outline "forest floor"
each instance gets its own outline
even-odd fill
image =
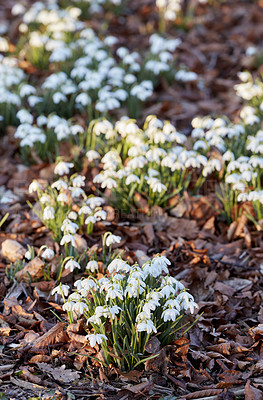
[[[157,358],[143,368],[125,373],[114,367],[102,368],[99,364],[73,352],[83,354],[83,328],[76,324],[73,329],[65,325],[63,308],[50,299],[50,291],[55,285],[54,279],[46,280],[42,278],[35,282],[17,282],[6,275],[6,268],[10,268],[10,262],[3,254],[0,259],[0,338],[0,398],[15,399],[132,399],[235,399],[258,400],[263,398],[263,242],[262,231],[258,231],[242,219],[231,230],[220,216],[220,202],[207,183],[207,191],[201,196],[196,197],[185,194],[181,209],[169,212],[155,205],[150,215],[142,214],[119,215],[110,205],[107,212],[111,214],[110,224],[97,226],[92,236],[85,235],[85,247],[100,246],[100,237],[108,230],[123,238],[120,247],[133,262],[139,257],[162,253],[172,262],[170,273],[189,288],[199,306],[200,319],[188,333],[163,349]],[[190,121],[197,115],[226,115],[234,121],[238,118],[241,102],[234,92],[234,85],[239,82],[237,72],[247,69],[253,73],[260,72],[260,60],[247,54],[245,50],[251,46],[262,46],[263,30],[263,2],[225,0],[212,6],[200,6],[193,19],[188,20],[186,30],[170,25],[167,32],[182,39],[177,60],[199,75],[198,84],[189,83],[185,86],[169,87],[163,80],[143,109],[140,121],[150,114],[156,114],[161,119],[168,119],[185,134],[190,133]],[[0,204],[0,215],[10,214],[0,233],[0,244],[10,238],[26,248],[28,244],[38,250],[43,244],[58,250],[52,239],[50,231],[41,223],[26,203],[33,198],[28,193],[28,187],[33,179],[52,180],[54,166],[45,162],[25,167],[18,153],[18,146],[13,137],[14,127],[7,127],[7,135],[0,137],[0,184],[18,196],[10,205]],[[118,36],[121,43],[131,49],[143,48],[148,38],[144,28],[154,31],[158,24],[153,2],[149,0],[130,1],[129,12],[122,18],[112,15],[106,32]],[[17,35],[17,21],[12,19],[10,12],[13,1],[0,8],[0,21],[10,21],[9,34],[14,43]],[[92,28],[98,31],[104,22],[102,17],[91,21]],[[80,173],[86,175],[86,187],[92,187],[91,175],[84,170]],[[67,274],[62,282],[73,283],[73,274]]]

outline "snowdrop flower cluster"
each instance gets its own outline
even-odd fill
[[[245,100],[250,101],[254,98],[261,98],[262,101],[263,99],[263,85],[262,80],[258,79],[254,81],[252,76],[250,72],[244,71],[246,72],[239,72],[238,76],[242,83],[235,85],[234,87],[238,96]]]
[[[93,161],[92,155],[103,163],[103,170],[94,177],[94,183],[99,184],[101,188],[111,190],[113,196],[112,201],[119,207],[125,210],[133,205],[134,193],[139,193],[148,200],[149,207],[155,204],[164,205],[172,192],[179,193],[186,189],[191,177],[192,170],[202,171],[197,185],[201,185],[207,176],[215,171],[219,172],[223,166],[220,160],[213,158],[209,159],[199,152],[200,148],[189,150],[185,149],[186,136],[181,133],[168,121],[163,122],[155,116],[148,116],[142,129],[139,128],[135,121],[124,117],[113,125],[110,121],[104,120],[93,123],[91,131],[91,141],[95,150],[88,150],[87,155]],[[118,150],[115,146],[118,142]]]
[[[20,123],[18,126],[14,136],[20,140],[20,146],[29,159],[31,149],[33,148],[38,156],[43,160],[54,158],[56,149],[58,151],[59,142],[65,140],[75,142],[77,137],[81,137],[84,133],[84,129],[81,125],[75,124],[70,120],[62,118],[55,114],[52,114],[47,117],[44,115],[40,115],[35,119],[33,115],[26,109],[21,109],[17,112],[16,116]]]
[[[63,306],[64,310],[68,313],[71,321],[84,315],[87,321],[87,339],[92,347],[96,345],[101,345],[106,362],[131,367],[142,358],[138,353],[143,353],[145,344],[153,334],[159,333],[158,337],[162,344],[166,344],[173,340],[180,325],[181,320],[186,313],[193,313],[197,306],[192,295],[185,289],[184,285],[169,275],[169,266],[171,262],[165,256],[157,255],[152,260],[147,262],[141,267],[136,264],[131,266],[120,258],[114,259],[108,266],[108,274],[98,280],[93,277],[83,278],[74,283],[75,291],[69,295]],[[127,343],[133,350],[135,359],[131,356],[123,357],[119,349],[125,350]],[[113,358],[106,349],[118,356]],[[111,329],[106,329],[106,324],[111,324]],[[60,289],[54,289],[55,293]]]
[[[25,82],[26,78],[25,74],[22,69],[21,69],[16,66],[16,62],[12,63],[12,59],[6,58],[0,58],[0,74],[1,78],[0,83],[0,114],[2,117],[1,119],[5,125],[14,124],[16,120],[16,111],[20,108],[25,90],[26,84]]]
[[[262,212],[259,198],[261,189],[263,159],[262,155],[263,147],[263,133],[259,126],[261,118],[259,109],[250,105],[246,105],[241,111],[240,116],[243,120],[238,124],[234,124],[230,122],[225,118],[218,118],[214,119],[208,116],[203,118],[197,117],[192,121],[192,125],[193,129],[191,133],[193,144],[193,149],[205,155],[209,152],[214,152],[216,157],[209,159],[203,169],[202,174],[205,177],[213,171],[220,173],[224,183],[223,196],[218,195],[223,204],[225,211],[228,216],[228,222],[232,222],[231,209],[239,210],[237,203],[244,204],[250,201],[254,208],[254,216],[256,220],[261,219]],[[248,80],[247,73],[240,73],[242,80]],[[235,212],[235,218],[238,218],[240,212]]]
[[[208,151],[210,151],[212,147],[216,147],[221,153],[227,152],[228,148],[233,149],[233,144],[237,142],[245,134],[245,130],[242,124],[234,124],[229,121],[225,118],[220,117],[215,119],[209,116],[206,117],[197,117],[192,120],[192,128],[191,136],[193,140],[193,149],[202,153],[206,155]]]
[[[68,178],[64,175],[69,173],[74,164],[61,161],[55,166],[55,173],[62,177],[54,182],[44,190],[36,181],[33,181],[29,187],[29,193],[37,192],[40,206],[40,210],[36,211],[43,222],[53,233],[54,239],[62,245],[69,244],[75,247],[75,239],[74,235],[79,231],[80,227],[85,228],[88,234],[92,233],[94,224],[107,218],[107,213],[101,208],[106,201],[100,197],[92,196],[87,196],[84,190],[85,184],[85,177],[77,174],[72,175]]]
[[[106,113],[120,107],[125,101],[128,105],[130,114],[136,113],[135,106],[138,101],[144,102],[151,96],[160,76],[164,73],[174,74],[174,52],[180,43],[180,39],[165,39],[155,34],[150,37],[150,47],[148,56],[142,57],[138,52],[130,52],[126,47],[117,47],[116,56],[113,56],[113,47],[118,42],[117,38],[110,36],[101,41],[91,29],[82,29],[77,38],[68,44],[64,43],[53,50],[50,55],[50,63],[75,59],[73,66],[67,75],[65,72],[57,72],[49,76],[42,86],[43,96],[49,100],[44,102],[45,108],[52,99],[52,107],[67,102],[68,98],[76,109],[82,111],[88,109],[89,117],[94,117],[90,105],[94,105],[97,115]],[[139,81],[139,75],[143,77]]]
[[[49,3],[36,2],[27,11],[22,13],[23,15],[22,22],[19,27],[19,31],[23,34],[23,36],[27,35],[28,42],[25,45],[24,41],[21,53],[33,64],[43,68],[47,66],[49,61],[64,61],[72,56],[71,52],[65,45],[65,41],[67,41],[70,35],[73,37],[74,33],[83,28],[86,25],[78,19],[82,11],[76,7],[69,7],[65,9],[60,8],[56,2],[47,2]],[[52,51],[56,51],[57,57],[49,60],[49,56]],[[18,49],[20,45],[18,42]]]
[[[164,19],[170,21],[174,21],[179,13],[180,13],[182,5],[182,0],[156,0],[156,4],[158,8],[160,13]]]
[[[27,43],[21,43],[21,55],[40,68],[48,68],[51,63],[54,73],[48,76],[38,90],[27,94],[29,106],[33,108],[37,106],[38,112],[47,114],[55,111],[62,117],[72,117],[75,111],[87,113],[90,119],[107,113],[120,108],[123,104],[127,105],[131,116],[137,115],[139,108],[138,102],[145,102],[153,93],[154,88],[158,83],[161,75],[183,82],[196,79],[195,73],[183,71],[178,75],[175,66],[175,51],[182,41],[178,39],[168,39],[154,33],[150,38],[150,46],[146,54],[141,55],[137,52],[131,52],[125,47],[119,46],[117,37],[110,36],[100,39],[95,32],[80,21],[81,9],[77,7],[60,8],[57,2],[52,1],[45,5],[41,2],[34,3],[30,9],[23,13],[23,21],[19,28],[23,35],[23,42],[27,34]],[[120,0],[111,0],[117,5]],[[96,8],[96,2],[91,4]]]

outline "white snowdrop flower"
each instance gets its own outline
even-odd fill
[[[81,265],[80,267],[79,263],[74,260],[70,260],[65,264],[64,268],[67,269],[69,269],[71,273],[72,272],[76,269],[76,268],[81,269]]]
[[[246,193],[239,193],[237,197],[237,201],[240,202],[246,202],[248,199],[248,194]]]
[[[161,293],[163,297],[169,298],[171,295],[175,295],[176,291],[176,290],[172,285],[168,285],[168,284],[164,286],[163,286],[160,292]]]
[[[23,99],[26,96],[28,96],[36,93],[36,88],[31,85],[27,84],[25,84],[21,86],[20,91],[20,95]]]
[[[143,307],[142,309],[143,311],[144,312],[149,315],[149,319],[150,318],[151,312],[156,310],[157,306],[159,306],[160,305],[159,300],[151,300],[147,302],[146,302]]]
[[[95,212],[94,217],[97,220],[95,221],[106,220],[107,216],[107,215],[106,211],[102,210],[99,210]]]
[[[51,184],[51,188],[55,188],[60,191],[61,189],[66,190],[67,190],[68,186],[66,182],[62,180],[57,180],[59,181],[56,181]]]
[[[110,299],[114,300],[116,298],[120,298],[118,299],[123,300],[123,296],[122,289],[118,286],[120,285],[115,284],[114,285],[110,285],[107,290],[106,299],[107,302]]]
[[[68,297],[69,291],[70,286],[69,288],[69,286],[64,284],[61,284],[59,285],[52,290],[51,295],[57,294],[56,293],[61,295],[62,296]]]
[[[84,132],[84,128],[82,126],[78,125],[72,125],[70,128],[71,134],[75,136],[78,134],[83,134]]]
[[[70,170],[70,169],[74,167],[74,165],[73,163],[69,163],[62,161],[60,161],[56,166],[54,170],[54,173],[61,176],[69,174]]]
[[[90,260],[87,265],[86,268],[88,270],[94,273],[95,271],[99,269],[98,262],[95,260]]]
[[[43,102],[43,98],[39,96],[30,95],[27,100],[28,100],[29,106],[33,108],[38,104],[42,102]]]
[[[104,289],[106,291],[110,285],[111,284],[109,279],[105,277],[104,277],[100,279],[99,278],[98,284],[99,282],[100,291],[101,293]]]
[[[246,71],[244,72],[238,72],[238,74],[237,74],[239,79],[243,82],[247,82],[252,78],[250,73]]]
[[[43,258],[48,261],[52,260],[54,258],[55,254],[53,250],[49,248],[46,248],[43,252],[41,256]]]
[[[78,292],[79,292],[83,289],[82,282],[84,282],[80,279],[74,282],[74,286],[75,286]],[[75,294],[77,293],[73,293],[73,295]]]
[[[30,185],[29,184],[28,192],[31,194],[38,191],[39,190],[43,190],[43,188],[40,183],[35,180],[34,179]]]
[[[192,295],[186,291],[179,294],[176,299],[185,311],[190,310],[191,313],[194,313],[194,308],[199,308],[197,304],[194,301],[194,299]]]
[[[257,47],[253,46],[249,46],[246,50],[246,55],[248,56],[252,56],[256,54],[257,54],[258,50]]]
[[[163,191],[167,191],[167,187],[159,181],[156,178],[156,180],[151,182],[150,186],[153,192],[156,193],[154,192],[162,193]],[[154,179],[153,177],[152,179]]]
[[[70,128],[67,121],[63,119],[60,119],[60,122],[56,126],[54,129],[55,132],[57,136],[58,141],[60,141],[68,138],[71,132],[70,133]]]
[[[81,207],[78,212],[79,215],[85,214],[89,214],[88,215],[92,213],[92,210],[89,206],[85,205]]]
[[[121,237],[116,235],[111,234],[107,236],[105,243],[107,247],[108,247],[114,244],[119,243],[120,243],[122,239]]]
[[[94,315],[93,315],[89,318],[87,320],[88,323],[92,323],[94,324],[101,325],[102,321],[101,323],[101,315],[95,313]]]
[[[180,70],[176,72],[174,77],[175,77],[176,80],[183,82],[187,82],[196,81],[198,79],[198,75],[194,72],[190,71]]]
[[[31,254],[29,250],[27,251],[26,252],[24,256],[28,261],[31,260]]]
[[[86,180],[85,176],[78,175],[74,177],[71,181],[71,182],[74,188],[75,187],[81,187],[85,186],[85,178]]]
[[[208,150],[208,146],[206,142],[202,140],[199,140],[195,142],[193,148],[194,151],[196,151],[200,149],[206,151]]]
[[[121,307],[120,307],[116,305],[109,307],[108,308],[109,315],[111,319],[115,319],[115,316],[119,314],[120,311],[122,311]]]
[[[26,109],[22,109],[18,111],[16,115],[19,120],[21,124],[28,123],[28,124],[32,124],[34,119],[33,115],[30,114],[29,111],[25,110]]]
[[[16,3],[12,8],[11,13],[15,16],[25,14],[26,10],[25,6],[24,5],[20,3]]]
[[[114,259],[108,266],[108,270],[111,275],[114,272],[120,272],[120,271],[124,272],[128,272],[130,269],[129,265],[124,261],[121,259]]]
[[[197,155],[197,157],[196,157],[198,161],[202,166],[206,166],[208,162],[207,157],[203,155],[199,155],[201,154]]]
[[[136,82],[137,80],[136,76],[132,74],[126,74],[123,79],[123,80],[126,84],[130,85]]]
[[[241,176],[243,180],[247,181],[245,182],[250,182],[252,180],[252,176],[253,176],[251,171],[245,171],[243,172],[242,172]]]
[[[127,184],[125,185],[130,185],[131,183],[135,183],[135,182],[139,184],[140,183],[140,179],[135,175],[134,174],[130,174],[126,179],[125,183]]]
[[[112,178],[108,177],[109,178],[104,179],[101,184],[101,187],[104,188],[112,189],[113,188],[117,188],[117,186],[118,186],[116,181]]]
[[[162,319],[163,317],[164,322],[171,321],[175,321],[180,314],[180,313],[177,309],[173,308],[169,308],[165,310],[164,310],[161,316]]]
[[[189,157],[189,158],[185,160],[185,167],[188,168],[192,167],[193,168],[199,168],[201,167],[200,163],[197,158],[198,157],[192,156]]]
[[[71,211],[68,215],[68,218],[72,220],[77,220],[78,216],[76,212],[75,211]]]
[[[250,115],[244,118],[244,120],[245,124],[250,125],[251,125],[251,126],[255,124],[260,123],[260,120],[258,116],[254,115]]]
[[[3,52],[8,52],[9,50],[9,44],[6,38],[0,36],[0,51]]]
[[[75,223],[74,223],[68,219],[65,219],[62,224],[61,229],[61,231],[69,233],[75,234],[78,229],[78,225]]]
[[[52,97],[52,99],[54,103],[54,104],[58,104],[62,102],[67,102],[67,98],[63,93],[59,92],[55,92]]]
[[[100,159],[100,155],[97,151],[93,150],[89,150],[88,152],[87,150],[86,157],[87,157],[89,162],[93,162],[95,160]]]
[[[242,182],[238,182],[234,184],[233,183],[232,189],[235,190],[239,191],[244,192],[246,188],[246,185]]]
[[[129,54],[129,52],[127,48],[123,47],[119,47],[116,52],[116,55],[117,53],[118,57],[123,58],[127,55]]]
[[[146,158],[142,156],[137,156],[139,157],[135,157],[127,162],[127,167],[132,169],[133,170],[137,169],[138,168],[143,168],[146,163],[147,165],[147,161]]]
[[[80,104],[85,107],[86,106],[90,104],[91,104],[91,100],[90,96],[89,96],[85,93],[81,93],[76,97],[75,102],[78,104]]]
[[[205,138],[205,133],[203,129],[201,128],[194,128],[191,133],[192,138]],[[192,122],[193,124],[193,121]]]
[[[207,163],[207,164],[204,168],[202,172],[202,175],[206,177],[207,176],[213,172],[216,171],[220,171],[222,166],[220,160],[216,159],[210,159]]]
[[[161,286],[170,285],[171,285],[176,288],[175,289],[176,291],[184,289],[184,285],[180,282],[171,276],[164,276],[166,277],[162,277],[162,281]]]
[[[167,273],[169,272],[167,268],[167,265],[171,265],[171,264],[170,260],[167,257],[159,255],[153,258],[151,263],[152,265],[153,266],[158,265],[159,268],[162,268],[163,271]]]
[[[83,315],[84,311],[87,310],[88,310],[88,305],[80,301],[81,302],[77,302],[73,305],[72,310],[74,312],[79,316]]]
[[[76,242],[74,236],[70,234],[67,234],[63,236],[60,242],[60,245],[64,245],[66,243],[71,243],[73,247],[74,246],[75,248]]]
[[[223,154],[222,159],[225,162],[234,161],[235,159],[234,153],[229,150],[228,150]]]
[[[105,201],[103,198],[95,196],[91,196],[93,197],[89,197],[86,202],[87,205],[90,206],[91,209],[96,209],[94,208],[99,207],[106,202]]]
[[[248,193],[248,201],[258,201],[260,198],[260,192],[256,191],[252,191]]]
[[[47,124],[48,120],[48,118],[46,116],[42,115],[41,115],[37,117],[36,122],[37,120],[37,125],[41,127]]]
[[[95,216],[93,215],[88,216],[85,220],[85,223],[86,225],[90,224],[90,223],[94,225],[97,221],[96,220]]]
[[[117,43],[118,43],[118,38],[117,38],[114,36],[108,36],[104,39],[104,43],[105,45],[110,47]]]
[[[63,304],[62,309],[65,311],[72,311],[73,308],[75,304],[75,302],[71,301],[67,301],[67,302]]]
[[[49,206],[45,207],[45,208],[43,212],[43,220],[50,220],[55,218],[55,211],[53,207]]]
[[[85,337],[89,340],[90,344],[91,347],[95,347],[97,343],[99,345],[103,343],[104,340],[108,340],[106,336],[102,334],[89,334]]]
[[[157,333],[157,330],[155,326],[154,325],[153,321],[149,319],[145,319],[143,320],[137,324],[137,331],[140,332],[146,331],[148,333],[146,334],[151,334],[152,332]]]
[[[231,174],[227,176],[226,175],[225,181],[226,183],[235,184],[240,182],[241,176],[242,175],[238,174],[234,173],[235,174]]]
[[[67,198],[68,198],[66,194],[64,193],[60,193],[57,198],[57,201],[63,203],[67,202]]]

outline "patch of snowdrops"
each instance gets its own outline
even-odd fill
[[[36,180],[31,183],[29,187],[29,193],[37,192],[38,202],[34,209],[35,212],[41,220],[53,233],[54,240],[65,246],[66,249],[76,246],[76,241],[74,236],[77,232],[91,234],[93,230],[93,226],[99,221],[106,219],[107,213],[101,207],[105,201],[103,198],[86,194],[84,189],[85,185],[85,177],[80,175],[74,174],[67,178],[67,176],[74,164],[60,161],[56,165],[54,173],[61,177],[45,189]]]
[[[28,162],[33,161],[32,156],[32,148],[34,152],[40,159],[52,161],[59,153],[59,144],[63,141],[69,142],[71,146],[78,145],[82,148],[84,141],[84,128],[80,125],[75,123],[71,120],[67,120],[58,116],[57,114],[53,114],[46,116],[42,114],[35,119],[33,115],[26,109],[20,109],[16,115],[20,123],[15,132],[14,137],[20,140],[20,146],[23,159]]]
[[[71,323],[84,316],[87,321],[87,339],[92,347],[102,350],[105,365],[113,364],[123,369],[130,369],[134,368],[146,359],[145,345],[152,336],[157,336],[162,345],[169,344],[179,333],[183,333],[185,327],[182,323],[186,314],[193,313],[197,306],[192,295],[185,289],[184,285],[169,275],[168,267],[171,263],[165,256],[157,255],[152,260],[147,262],[141,268],[136,264],[131,266],[126,262],[119,258],[114,259],[108,266],[108,274],[99,280],[92,277],[80,279],[74,283],[75,288],[73,293],[69,294],[69,287],[61,284],[53,290],[53,294],[57,293],[61,295],[64,300],[63,308],[67,313]]]
[[[20,40],[17,45],[18,59],[25,59],[39,68],[48,69],[53,72],[39,85],[24,84],[23,88],[17,87],[20,82],[12,82],[12,76],[21,75],[18,79],[28,81],[22,70],[4,71],[12,85],[4,83],[3,104],[0,108],[0,114],[7,120],[4,106],[6,102],[12,106],[8,107],[14,116],[12,123],[16,123],[15,114],[20,107],[26,108],[29,112],[37,115],[55,113],[62,117],[70,118],[77,112],[86,114],[91,119],[106,115],[124,106],[128,108],[129,115],[138,117],[141,106],[152,94],[162,75],[170,83],[176,80],[180,82],[197,81],[197,74],[177,67],[175,55],[176,50],[182,40],[165,38],[157,34],[153,34],[149,39],[149,48],[145,53],[131,52],[125,47],[119,45],[117,37],[109,36],[101,38],[80,19],[81,11],[78,7],[61,8],[58,3],[53,1],[46,4],[42,2],[36,2],[27,11],[22,4],[15,6],[13,11],[15,15],[21,15],[23,20],[19,27],[21,35]],[[3,57],[2,64],[14,63],[15,59],[11,58]],[[2,46],[7,54],[8,46],[4,37]],[[12,96],[8,99],[9,89],[12,89]]]
[[[10,58],[4,57],[0,55],[0,74],[1,78],[0,83],[0,127],[4,127],[8,125],[13,125],[17,123],[16,114],[22,104],[22,100],[24,96],[29,95],[29,92],[33,93],[36,89],[32,87],[26,83],[26,76],[22,69],[18,68],[16,60],[14,58]]]
[[[263,202],[262,194],[263,162],[263,132],[261,128],[261,123],[263,119],[263,85],[260,79],[254,83],[250,74],[246,72],[241,72],[238,77],[244,82],[236,86],[237,93],[247,102],[240,112],[240,123],[234,124],[230,122],[227,118],[218,118],[214,119],[209,116],[202,118],[197,117],[192,122],[193,129],[191,135],[194,149],[205,154],[212,152],[216,154],[217,161],[213,161],[222,164],[222,170],[220,176],[222,184],[219,196],[224,206],[225,212],[229,223],[238,218],[245,208],[248,217],[258,226],[257,221],[262,220]],[[252,205],[250,208],[248,203]]]
[[[90,162],[99,159],[103,164],[103,169],[94,179],[94,183],[99,184],[102,189],[109,189],[111,193],[111,200],[119,209],[128,210],[136,203],[136,194],[140,194],[147,200],[150,207],[154,205],[166,206],[169,198],[181,193],[188,188],[194,174],[199,177],[193,186],[193,191],[197,191],[203,184],[207,176],[216,171],[220,171],[222,167],[220,160],[214,158],[208,159],[207,156],[194,149],[189,151],[185,145],[187,139],[185,135],[177,131],[175,127],[168,121],[163,122],[155,116],[148,116],[141,130],[135,120],[124,117],[113,125],[109,120],[94,121],[90,127],[87,157]]]

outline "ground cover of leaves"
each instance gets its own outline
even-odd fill
[[[110,225],[106,228],[125,239],[119,244],[126,252],[126,257],[135,262],[159,252],[171,259],[170,273],[189,288],[199,306],[199,314],[203,313],[198,322],[188,334],[161,350],[158,357],[146,363],[144,368],[125,373],[113,367],[102,368],[97,361],[87,356],[97,353],[84,340],[85,332],[81,323],[70,326],[63,322],[58,322],[57,315],[64,321],[62,307],[50,300],[49,293],[56,282],[44,280],[42,275],[35,283],[18,282],[12,283],[8,280],[5,270],[10,263],[2,253],[0,265],[0,295],[1,303],[0,326],[0,390],[10,399],[46,398],[69,399],[144,399],[236,399],[257,400],[263,398],[263,362],[262,358],[263,328],[262,296],[263,292],[263,247],[262,232],[257,232],[244,218],[229,230],[216,210],[221,207],[213,193],[202,197],[192,198],[186,195],[183,203],[169,214],[155,206],[150,217],[139,213],[135,216],[120,216],[109,206],[108,218]],[[187,132],[191,118],[197,114],[223,113],[234,118],[240,106],[232,88],[237,81],[236,74],[243,67],[253,71],[256,67],[244,50],[250,45],[259,44],[262,38],[263,7],[259,2],[229,0],[208,10],[201,7],[196,23],[181,34],[183,41],[179,58],[203,80],[203,89],[190,85],[185,89],[174,91],[163,84],[144,109],[144,116],[155,113],[162,119],[167,118]],[[28,244],[39,248],[44,244],[54,247],[50,233],[30,210],[26,202],[30,198],[26,190],[33,179],[52,180],[52,166],[44,163],[25,168],[16,153],[17,145],[13,139],[13,128],[9,126],[8,135],[1,137],[0,154],[0,185],[5,185],[17,195],[19,200],[0,210],[3,216],[7,210],[10,215],[0,234],[0,244],[9,239],[19,242],[25,249]],[[137,42],[146,21],[154,26],[156,22],[151,0],[131,1],[131,11],[122,22],[113,16],[108,31],[117,34],[130,49]],[[98,244],[105,228],[100,224],[92,236],[85,236],[85,246],[90,247]],[[1,10],[1,19],[10,18],[7,6]],[[72,273],[63,277],[64,282],[72,283]],[[11,34],[16,36],[16,26],[13,22]],[[93,185],[87,178],[86,186]]]

